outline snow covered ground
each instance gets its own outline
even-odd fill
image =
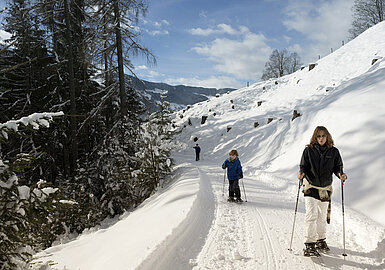
[[[50,248],[35,255],[35,265],[46,263],[45,269],[93,270],[102,269],[286,269],[385,269],[385,210],[383,181],[385,158],[385,22],[373,27],[354,40],[319,61],[314,69],[305,68],[293,74],[274,80],[258,83],[193,106],[189,110],[175,114],[176,125],[185,126],[176,138],[186,144],[186,148],[175,152],[174,157],[177,164],[174,175],[165,186],[133,212],[125,214],[109,226],[87,231],[73,241]],[[319,125],[327,126],[343,159],[348,179],[344,187],[345,202],[346,248],[347,257],[343,257],[341,186],[339,180],[335,178],[331,220],[326,238],[332,251],[319,258],[306,258],[302,256],[303,237],[304,201],[301,193],[292,247],[293,251],[288,251],[294,216],[294,210],[298,187],[296,176],[302,151],[309,141],[314,128]],[[231,149],[237,149],[244,169],[244,185],[248,201],[241,205],[226,203],[227,183],[223,193],[224,173],[220,166]],[[202,160],[194,162],[193,141],[194,136],[202,149]],[[297,110],[302,115],[291,121],[293,110]],[[208,116],[207,121],[201,125],[202,115]],[[193,125],[187,124],[189,117]],[[379,59],[372,65],[374,58]]]

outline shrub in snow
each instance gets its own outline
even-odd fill
[[[298,110],[293,110],[293,111],[292,121],[296,118],[302,115],[296,111]]]
[[[316,63],[313,63],[309,64],[309,71],[310,71],[316,67],[314,66],[318,65]]]
[[[268,118],[267,123],[268,124],[273,121],[273,118]]]
[[[376,56],[376,57],[372,59],[371,65],[373,65],[379,60],[383,58],[379,56],[378,56]]]
[[[207,115],[203,115],[201,121],[202,126],[206,121],[208,117]]]

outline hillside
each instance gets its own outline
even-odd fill
[[[173,111],[177,111],[184,108],[188,105],[208,100],[209,97],[214,97],[218,94],[236,90],[231,88],[220,89],[212,88],[197,87],[181,85],[174,86],[164,83],[160,83],[152,82],[144,80],[140,80],[135,77],[127,75],[127,80],[132,87],[136,89],[143,102],[149,111],[153,112],[157,109],[157,105],[161,100],[161,95],[163,96],[165,101],[169,102]]]
[[[308,67],[280,79],[256,84],[194,107],[184,114],[184,118],[176,118],[178,124],[188,118],[194,123],[193,129],[184,131],[182,140],[188,140],[190,136],[201,138],[199,142],[207,152],[224,157],[230,148],[238,149],[249,175],[256,175],[261,172],[269,172],[290,179],[295,177],[300,157],[304,147],[309,141],[314,128],[319,125],[325,125],[332,134],[337,147],[341,150],[350,185],[347,186],[347,204],[385,225],[385,214],[383,201],[381,194],[385,193],[385,186],[376,184],[382,182],[382,173],[385,162],[385,150],[382,146],[385,141],[385,104],[380,100],[385,100],[384,86],[385,42],[380,33],[385,33],[385,24],[381,23],[365,32],[357,38],[316,63],[316,67],[309,71]],[[199,126],[202,114],[209,116],[205,125]],[[291,122],[294,110],[298,111],[302,116]],[[254,128],[255,121],[259,123],[258,127]],[[267,125],[268,118],[274,119]],[[231,127],[230,131],[226,133],[227,127]],[[373,64],[372,59],[379,59]]]
[[[385,192],[385,186],[381,184],[385,161],[385,103],[385,38],[385,21],[371,28],[352,41],[317,62],[313,69],[306,68],[282,78],[252,85],[192,106],[187,110],[175,113],[174,122],[178,127],[176,139],[185,144],[174,152],[174,158],[177,163],[174,174],[155,195],[148,199],[137,209],[120,217],[112,224],[86,232],[73,241],[50,248],[36,255],[36,261],[50,262],[53,269],[236,269],[385,269],[385,207],[382,196]],[[305,258],[301,255],[303,241],[304,200],[301,194],[293,242],[293,251],[288,251],[298,184],[296,177],[300,156],[314,129],[317,125],[325,125],[329,130],[342,156],[348,179],[344,185],[347,257],[343,257],[341,187],[338,179],[334,179],[334,188],[331,223],[328,227],[327,238],[331,251],[320,258]],[[242,195],[248,201],[241,205],[228,204],[226,200],[223,171],[220,167],[231,149],[238,149],[244,172]],[[193,149],[195,137],[203,152],[201,161],[195,163]],[[302,115],[292,120],[293,110]],[[201,124],[202,116],[207,116],[206,122]]]

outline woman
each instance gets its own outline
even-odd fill
[[[303,180],[303,190],[305,198],[305,207],[306,209],[304,233],[305,237],[305,243],[304,256],[320,256],[317,250],[326,251],[330,250],[326,242],[326,223],[330,223],[330,208],[332,189],[333,173],[343,181],[347,179],[346,175],[343,171],[343,163],[338,149],[334,147],[334,143],[331,135],[326,128],[322,126],[318,126],[314,131],[310,142],[304,150],[300,164],[300,170],[297,176],[299,180]]]
[[[239,179],[244,177],[243,176],[242,167],[239,159],[237,150],[231,150],[229,154],[230,157],[224,161],[223,165],[222,163],[222,168],[225,169],[227,168],[227,176],[229,183],[229,196],[228,201],[230,202],[234,202],[242,203],[243,201],[241,198],[241,194],[239,184]],[[236,199],[234,197],[235,195]]]

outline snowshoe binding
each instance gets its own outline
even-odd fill
[[[307,257],[319,257],[321,256],[319,252],[317,251],[316,247],[316,243],[305,243],[305,248],[303,249],[304,253],[304,256]]]
[[[316,248],[321,251],[326,252],[330,251],[330,249],[327,244],[325,240],[326,239],[319,239],[321,240],[317,240],[316,244]]]
[[[240,198],[238,198],[235,200],[235,202],[240,204],[244,201]]]
[[[232,197],[230,197],[226,200],[229,202],[235,202],[235,199]]]

